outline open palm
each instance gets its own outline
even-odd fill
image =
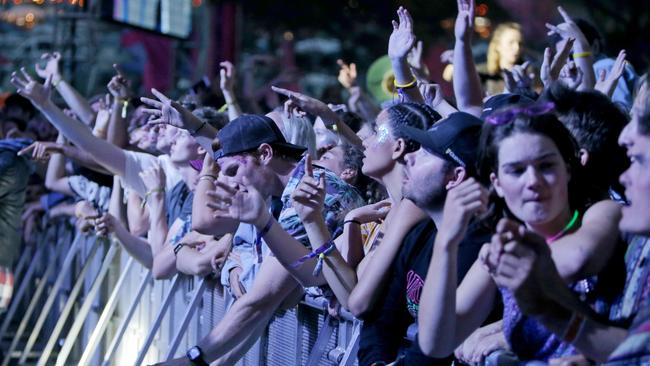
[[[407,10],[402,7],[400,7],[397,11],[399,22],[393,21],[393,31],[389,39],[388,56],[391,58],[405,58],[413,47],[415,43],[415,36],[413,33],[413,22],[411,17]]]

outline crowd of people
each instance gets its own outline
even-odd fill
[[[21,219],[26,242],[35,215],[44,210],[75,216],[79,230],[114,236],[123,248],[161,281],[179,274],[213,277],[222,287],[228,310],[217,326],[182,357],[158,365],[228,365],[236,363],[263,333],[276,310],[294,307],[308,289],[328,298],[332,316],[344,308],[363,321],[358,356],[359,365],[446,365],[457,364],[516,365],[641,365],[650,363],[650,218],[644,208],[650,206],[650,90],[647,74],[637,77],[621,50],[617,58],[606,57],[596,28],[558,8],[563,22],[549,25],[549,42],[538,70],[521,56],[521,29],[511,22],[500,30],[486,71],[479,71],[472,54],[474,0],[458,0],[454,49],[449,54],[454,94],[445,98],[421,62],[414,62],[411,52],[418,47],[409,10],[398,8],[388,46],[396,93],[394,99],[379,105],[356,83],[356,65],[340,62],[339,81],[351,94],[346,105],[333,105],[293,90],[271,87],[285,103],[265,114],[249,114],[238,99],[234,64],[222,62],[220,84],[226,105],[220,110],[204,105],[196,96],[173,100],[154,88],[149,96],[135,96],[128,79],[117,66],[106,96],[86,100],[61,76],[59,53],[46,54],[34,70],[42,82],[24,67],[13,74],[11,82],[35,109],[15,95],[5,105],[0,144],[0,236],[1,307],[6,307],[11,295],[13,263],[20,249]],[[25,191],[32,171],[44,170],[45,199],[25,203]],[[45,119],[60,133],[55,141],[29,131],[26,120]],[[54,91],[66,102],[66,109],[52,101]]]

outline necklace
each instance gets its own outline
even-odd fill
[[[574,227],[577,223],[579,217],[579,213],[578,210],[575,210],[572,218],[566,226],[558,233],[546,239],[547,243],[551,243],[557,240],[563,236]]]

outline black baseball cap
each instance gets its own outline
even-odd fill
[[[307,149],[304,147],[288,143],[273,120],[266,116],[260,115],[243,115],[230,122],[219,131],[217,135],[222,147],[214,153],[214,159],[237,154],[253,150],[259,147],[261,144],[266,143],[277,149],[288,156],[297,157],[301,156]]]
[[[477,158],[477,154],[481,129],[483,122],[478,118],[470,114],[463,112],[456,112],[441,120],[428,130],[423,130],[407,126],[399,126],[400,130],[409,138],[417,142],[427,151],[458,166],[465,167],[469,172],[474,172]]]

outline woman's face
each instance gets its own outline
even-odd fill
[[[568,211],[569,204],[568,187],[570,176],[567,166],[554,142],[549,138],[543,135],[526,133],[517,133],[501,141],[498,154],[498,164],[497,173],[491,175],[492,182],[498,195],[504,199],[510,211],[520,220],[531,226],[547,224]]]
[[[497,49],[499,56],[501,68],[508,69],[515,65],[520,55],[522,40],[521,33],[515,29],[506,29],[501,35]]]
[[[362,169],[363,174],[373,178],[379,178],[384,174],[391,170],[394,163],[392,156],[395,140],[392,136],[392,132],[388,122],[389,120],[389,114],[384,110],[378,116],[376,122],[376,129],[363,140],[364,154]]]

